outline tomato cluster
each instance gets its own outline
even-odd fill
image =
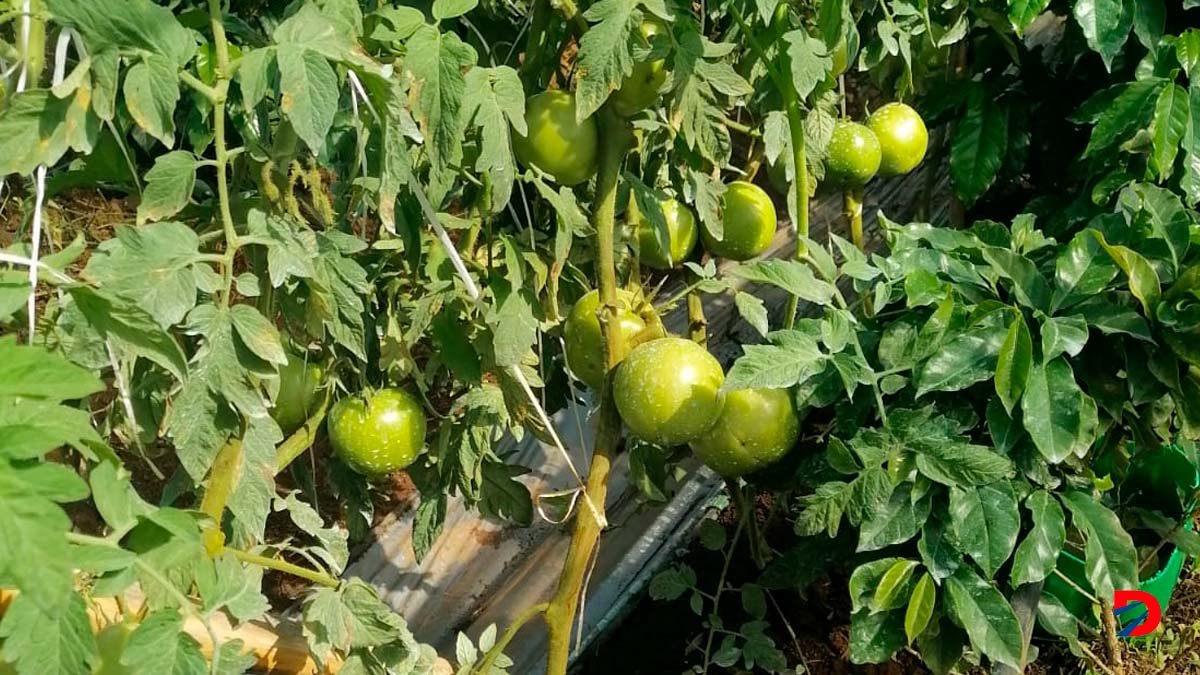
[[[923,120],[917,111],[904,103],[894,102],[879,108],[868,119],[865,125],[848,120],[839,120],[834,129],[826,162],[826,178],[832,184],[851,189],[860,187],[877,175],[886,177],[903,175],[912,171],[924,158],[928,143],[928,133]]]

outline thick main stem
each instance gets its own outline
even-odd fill
[[[226,242],[225,259],[223,263],[224,289],[221,299],[222,306],[229,306],[232,290],[234,261],[238,247],[238,237],[232,215],[227,171],[230,158],[226,137],[226,106],[229,87],[232,76],[229,47],[224,27],[220,0],[209,0],[210,21],[217,61],[217,81],[214,87],[213,100],[214,142],[219,208]]]
[[[618,175],[629,139],[628,125],[606,108],[600,111],[602,128],[608,141],[601,146],[593,223],[596,230],[596,261],[601,301],[600,315],[608,374],[602,387],[594,450],[586,487],[587,495],[602,513],[596,514],[590,509],[581,509],[575,520],[573,534],[558,586],[546,610],[546,618],[549,634],[547,675],[565,675],[569,658],[573,623],[580,603],[586,572],[595,552],[602,528],[601,518],[606,499],[608,477],[620,437],[621,424],[611,391],[611,372],[624,356],[626,345],[617,320],[618,303],[615,258],[615,218]]]

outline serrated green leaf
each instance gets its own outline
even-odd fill
[[[160,156],[156,159],[155,164],[145,175],[146,185],[137,212],[138,225],[171,217],[187,206],[194,188],[197,164],[195,156],[191,152],[175,151]]]
[[[273,30],[272,37],[277,45],[310,49],[330,60],[339,61],[347,59],[354,47],[355,31],[346,32],[345,26],[339,27],[322,8],[329,3],[325,2],[303,3],[299,10],[283,21]]]
[[[168,147],[173,147],[175,129],[174,114],[176,105],[180,97],[178,67],[174,62],[166,57],[152,53],[147,54],[127,71],[123,87],[124,102],[131,116],[141,129]]]
[[[132,669],[137,673],[169,675],[205,675],[208,671],[208,664],[195,640],[183,630],[183,620],[178,611],[172,609],[154,613],[142,621],[130,636],[124,652],[121,656],[121,664]]]
[[[416,110],[431,165],[429,197],[436,204],[440,202],[453,182],[456,168],[460,163],[462,155],[461,121],[466,84],[462,69],[475,64],[477,57],[475,50],[453,33],[442,33],[436,28],[428,25],[420,28],[407,42],[408,55],[405,64],[416,80],[417,103]]]
[[[723,389],[727,391],[760,387],[777,388],[788,388],[822,371],[826,357],[820,350],[816,338],[800,331],[778,331],[768,336],[773,344],[761,345],[745,345],[743,356],[736,361],[725,378]]]
[[[118,8],[112,3],[83,0],[47,0],[46,7],[59,23],[75,28],[83,37],[90,51],[94,53],[105,47],[113,47],[130,51],[141,51],[159,54],[168,59],[175,68],[184,67],[196,52],[195,40],[177,19],[171,9],[159,6],[148,0],[123,0]]]
[[[23,593],[15,598],[8,608],[0,625],[0,636],[4,642],[4,658],[16,665],[16,673],[53,673],[57,675],[92,675],[91,663],[96,654],[96,644],[88,618],[87,607],[82,597],[74,593],[69,594],[65,606],[55,611],[48,611],[38,605],[32,596]]]
[[[509,202],[516,173],[509,128],[524,137],[527,133],[525,118],[525,97],[523,87],[516,71],[506,65],[493,68],[473,68],[466,74],[463,113],[467,123],[479,129],[481,151],[473,169],[490,176],[492,188],[491,213],[500,213]]]
[[[1007,331],[1003,321],[989,319],[979,325],[959,334],[942,345],[937,351],[922,367],[917,377],[918,389],[917,396],[936,391],[957,391],[992,377]]]
[[[35,89],[13,96],[0,114],[0,175],[32,173],[38,165],[52,165],[58,162],[69,148],[84,153],[90,152],[98,139],[100,127],[99,118],[89,111],[90,95],[85,89],[78,90],[73,98],[59,99],[48,91]]]
[[[631,74],[635,61],[632,51],[633,37],[638,30],[642,16],[639,10],[639,0],[601,0],[587,8],[583,16],[592,25],[580,40],[576,77],[576,119],[581,121],[595,113],[614,90]]]
[[[85,269],[84,275],[98,281],[103,289],[130,300],[151,314],[162,328],[169,328],[179,323],[196,303],[196,282],[192,267],[199,258],[199,238],[191,228],[177,222],[161,222],[138,228],[117,226],[116,237],[101,243]]]
[[[739,291],[735,295],[735,304],[741,317],[745,320],[762,336],[766,336],[769,332],[768,315],[766,308],[761,299],[749,293]]]
[[[806,99],[812,92],[828,75],[832,67],[832,60],[828,55],[826,46],[819,40],[810,36],[806,30],[796,30],[783,34],[782,39],[787,45],[787,52],[791,81],[797,96],[801,99]]]
[[[173,336],[156,322],[150,314],[131,300],[84,286],[70,288],[70,295],[88,322],[103,337],[115,337],[128,347],[134,354],[150,359],[167,370],[179,380],[185,379],[188,368],[185,354]]]
[[[817,279],[809,266],[797,261],[776,259],[767,259],[739,265],[729,272],[734,275],[755,283],[764,283],[774,285],[803,300],[828,307],[834,295],[834,288],[828,283]]]
[[[282,345],[279,333],[275,326],[252,305],[244,304],[235,304],[230,309],[230,318],[237,335],[248,348],[263,360],[280,365],[286,364],[288,359]]]
[[[338,107],[339,91],[337,76],[323,54],[303,46],[289,44],[278,47],[277,60],[280,76],[280,88],[282,95],[280,109],[286,115],[296,132],[314,153],[321,153]]]

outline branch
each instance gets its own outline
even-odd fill
[[[281,444],[277,448],[276,452],[275,471],[276,475],[284,471],[297,457],[305,452],[314,443],[326,416],[328,408],[332,395],[332,387],[328,386],[319,406],[300,428]]]
[[[477,667],[471,670],[473,675],[490,675],[492,665],[523,626],[538,616],[544,614],[549,607],[549,603],[543,603],[529,607],[517,616],[493,646],[484,656]]]
[[[601,146],[593,221],[596,231],[597,270],[602,304],[599,310],[608,372],[600,393],[600,404],[593,456],[585,493],[600,513],[584,508],[576,518],[572,537],[560,581],[546,611],[549,638],[547,662],[547,675],[565,675],[569,659],[572,628],[580,601],[587,569],[598,544],[607,492],[607,480],[620,438],[621,424],[611,389],[612,371],[625,354],[626,344],[617,319],[618,305],[614,252],[617,181],[630,136],[628,125],[605,107],[599,113],[604,138],[609,139]]]
[[[338,579],[325,573],[288,562],[278,558],[272,558],[236,549],[225,549],[241,562],[256,565],[263,568],[277,570],[328,587],[335,588],[341,583]]]

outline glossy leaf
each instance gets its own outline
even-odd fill
[[[1096,594],[1101,597],[1112,597],[1114,589],[1138,588],[1137,556],[1131,536],[1122,526],[1117,515],[1097,501],[1092,495],[1077,491],[1069,491],[1061,495],[1062,503],[1072,515],[1072,525],[1084,533],[1086,538],[1085,557],[1085,573]]]
[[[1113,61],[1127,40],[1133,21],[1133,0],[1077,0],[1074,4],[1074,17],[1081,28],[1089,46],[1101,56],[1107,69],[1111,70]]]
[[[932,576],[927,572],[920,577],[913,589],[906,609],[904,623],[906,637],[910,644],[924,633],[932,618],[937,596],[937,591]]]
[[[1080,455],[1090,448],[1097,431],[1098,413],[1095,401],[1079,388],[1070,365],[1064,358],[1059,357],[1044,364],[1035,363],[1031,368],[1028,384],[1022,403],[1024,425],[1038,450],[1047,461],[1053,464],[1061,462],[1073,454]]]
[[[1017,669],[1021,667],[1022,642],[1020,625],[1010,604],[992,584],[981,578],[967,566],[962,566],[944,582],[948,611],[966,631],[973,648],[995,662],[1001,663]]]
[[[1157,274],[1154,269],[1146,259],[1138,253],[1127,247],[1109,244],[1100,232],[1093,230],[1093,234],[1107,253],[1126,275],[1128,279],[1130,291],[1141,301],[1145,313],[1150,316],[1154,316],[1155,307],[1161,294],[1161,285]]]
[[[1029,375],[1032,363],[1032,341],[1023,314],[1018,312],[1009,327],[998,357],[994,382],[997,396],[1010,414],[1024,391]]]
[[[1065,515],[1057,500],[1049,492],[1040,489],[1030,494],[1025,501],[1025,506],[1032,513],[1033,527],[1017,548],[1014,558],[1012,573],[1012,585],[1017,586],[1042,581],[1053,571],[1065,541]]]
[[[972,204],[995,182],[1007,148],[1008,106],[996,102],[982,87],[977,86],[970,89],[965,116],[958,124],[951,143],[950,158],[950,171],[956,190],[965,203]]]
[[[988,577],[994,577],[997,571],[1007,560],[1015,545],[1021,523],[1016,500],[1011,487],[1007,482],[998,482],[993,484],[964,489],[955,487],[950,490],[950,511],[952,527],[960,548],[978,563]]]

